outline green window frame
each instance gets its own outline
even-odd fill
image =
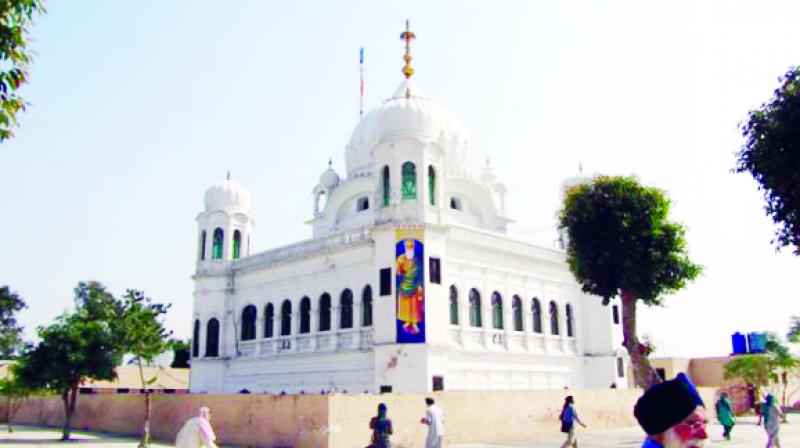
[[[416,166],[411,162],[405,162],[402,166],[402,198],[405,200],[412,200],[417,198],[417,181]]]
[[[204,229],[201,233],[200,250],[200,261],[205,260],[206,246],[206,242],[207,234],[205,230]]]
[[[362,293],[362,327],[368,327],[372,326],[373,313],[372,304],[372,290],[370,285],[366,285]]]
[[[523,319],[522,302],[519,296],[514,296],[513,298],[512,307],[514,323],[514,331],[523,331]]]
[[[453,285],[451,285],[450,290],[450,325],[459,325],[458,294],[457,288]]]
[[[470,292],[469,303],[469,314],[470,326],[478,328],[482,327],[481,306],[481,299],[480,294],[477,290],[473,288]]]
[[[233,239],[233,250],[232,259],[236,260],[240,258],[241,248],[241,232],[235,229]]]
[[[538,298],[534,297],[532,300],[531,311],[532,309],[532,322],[533,332],[541,334],[542,332],[542,321],[541,306],[540,302]]]
[[[213,259],[223,259],[223,254],[224,232],[221,228],[215,228],[213,236],[213,246],[212,251],[213,255]]]
[[[390,172],[389,166],[384,166],[382,173],[382,203],[384,207],[389,207],[391,200]]]
[[[492,321],[494,329],[503,329],[503,313],[502,298],[498,292],[494,292],[492,296]]]
[[[429,166],[428,171],[428,185],[429,203],[432,207],[436,205],[436,200],[435,196],[436,192],[436,177],[435,170],[433,166]]]

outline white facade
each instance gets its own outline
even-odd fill
[[[392,97],[364,116],[356,128],[347,149],[347,174],[343,181],[329,166],[312,192],[312,239],[251,255],[249,243],[253,225],[249,215],[250,198],[244,187],[228,180],[212,187],[206,194],[206,210],[197,217],[200,237],[195,282],[191,387],[192,392],[314,393],[327,392],[426,392],[442,386],[446,390],[481,389],[525,389],[626,386],[626,358],[621,349],[621,325],[615,323],[613,306],[603,307],[599,298],[584,295],[568,270],[564,253],[515,240],[504,235],[509,221],[503,208],[506,189],[488,164],[477,177],[471,172],[471,145],[465,130],[450,113],[424,96],[413,82],[406,80]],[[395,251],[396,229],[416,229],[424,231],[425,343],[396,344]],[[440,263],[440,283],[428,269],[431,257]],[[388,284],[381,284],[381,270],[389,269]],[[539,322],[534,322],[534,301],[540,306]],[[415,194],[404,179],[416,185]]]

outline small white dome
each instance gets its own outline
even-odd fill
[[[330,167],[326,169],[320,177],[320,184],[325,187],[332,189],[337,186],[340,182],[340,178],[336,172]]]
[[[437,141],[445,143],[445,157],[449,158],[450,165],[469,163],[469,139],[466,131],[459,121],[447,110],[435,102],[425,97],[414,81],[405,79],[397,89],[392,97],[364,115],[352,134],[346,155],[348,176],[372,164],[372,149],[387,138],[402,136],[410,136],[427,141]]]
[[[205,208],[207,212],[220,210],[225,211],[238,211],[248,213],[250,205],[250,194],[244,186],[228,179],[212,186],[205,192]]]

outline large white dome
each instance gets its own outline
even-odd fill
[[[413,137],[426,142],[440,142],[445,150],[445,156],[448,160],[448,168],[468,170],[469,158],[469,138],[463,126],[450,112],[435,102],[425,97],[414,81],[405,80],[398,88],[393,96],[366,114],[353,131],[346,153],[346,161],[348,176],[367,171],[372,164],[372,151],[375,146],[389,138],[405,136]]]
[[[250,195],[246,188],[240,184],[232,181],[228,179],[211,186],[205,193],[205,208],[207,212],[220,210],[229,212],[238,211],[246,213],[249,211],[250,203]]]

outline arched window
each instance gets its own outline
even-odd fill
[[[388,165],[383,167],[382,174],[382,203],[384,207],[389,207],[391,200],[390,174]]]
[[[264,338],[272,338],[274,334],[274,317],[275,313],[273,304],[266,304],[265,310],[264,333]]]
[[[300,304],[300,324],[299,333],[303,334],[311,332],[310,331],[311,303],[309,297],[302,297]]]
[[[342,293],[340,297],[340,328],[344,329],[348,329],[353,327],[353,295],[351,289],[345,289]]]
[[[532,321],[533,331],[536,333],[542,333],[542,318],[540,301],[536,298],[533,298],[531,306],[532,316]]]
[[[502,298],[500,294],[495,291],[492,295],[491,303],[492,307],[492,318],[493,328],[498,329],[503,329],[503,311]]]
[[[248,305],[242,310],[241,325],[241,341],[254,340],[256,336],[256,322],[257,312],[256,307],[252,305]]]
[[[458,300],[458,293],[457,289],[455,285],[451,285],[449,290],[450,314],[450,325],[459,325]]]
[[[291,302],[287,299],[285,299],[282,304],[281,309],[281,336],[291,335],[291,330],[292,316],[291,318],[292,310],[292,306]]]
[[[206,240],[207,234],[205,230],[204,229],[201,233],[200,240],[200,260],[205,260],[206,244]]]
[[[480,293],[474,288],[470,290],[469,299],[469,318],[471,327],[482,327],[481,308],[481,300]]]
[[[417,193],[417,188],[416,183],[417,177],[415,165],[411,162],[407,162],[402,165],[402,199],[416,199]]]
[[[215,318],[210,318],[207,324],[206,339],[206,348],[205,357],[215,357],[219,356],[219,330],[220,332],[219,321]]]
[[[319,307],[319,331],[329,331],[331,326],[331,296],[327,293],[323,293],[320,298]]]
[[[212,250],[213,254],[212,259],[222,259],[223,255],[223,251],[224,233],[221,228],[215,228],[213,236],[213,246]]]
[[[200,328],[200,321],[195,319],[193,331],[192,348],[192,357],[196,358],[199,357],[199,350]]]
[[[327,200],[327,197],[324,191],[319,191],[315,199],[315,209],[317,216],[321,215],[325,208]]]
[[[372,324],[373,313],[372,304],[372,290],[370,285],[366,285],[362,292],[362,327],[370,327]]]
[[[241,250],[241,233],[239,230],[235,230],[233,236],[233,252],[232,257],[234,260],[240,258]]]
[[[436,187],[436,177],[435,170],[433,166],[429,166],[428,171],[428,186],[429,204],[433,206],[436,204],[435,200],[436,190],[435,185]]]
[[[558,310],[558,306],[554,301],[550,301],[549,306],[549,310],[550,324],[551,334],[555,335],[559,335],[559,327]]]
[[[369,198],[367,197],[363,197],[358,199],[356,205],[356,209],[357,211],[361,211],[368,210],[369,208]]]
[[[573,335],[573,313],[572,308],[570,304],[567,304],[565,308],[567,333],[567,336],[572,337]]]
[[[456,210],[461,210],[463,209],[462,204],[460,198],[455,197],[451,197],[450,206],[451,209]]]
[[[513,318],[514,328],[515,331],[523,331],[523,315],[522,302],[519,296],[515,295],[513,298],[512,303]]]

